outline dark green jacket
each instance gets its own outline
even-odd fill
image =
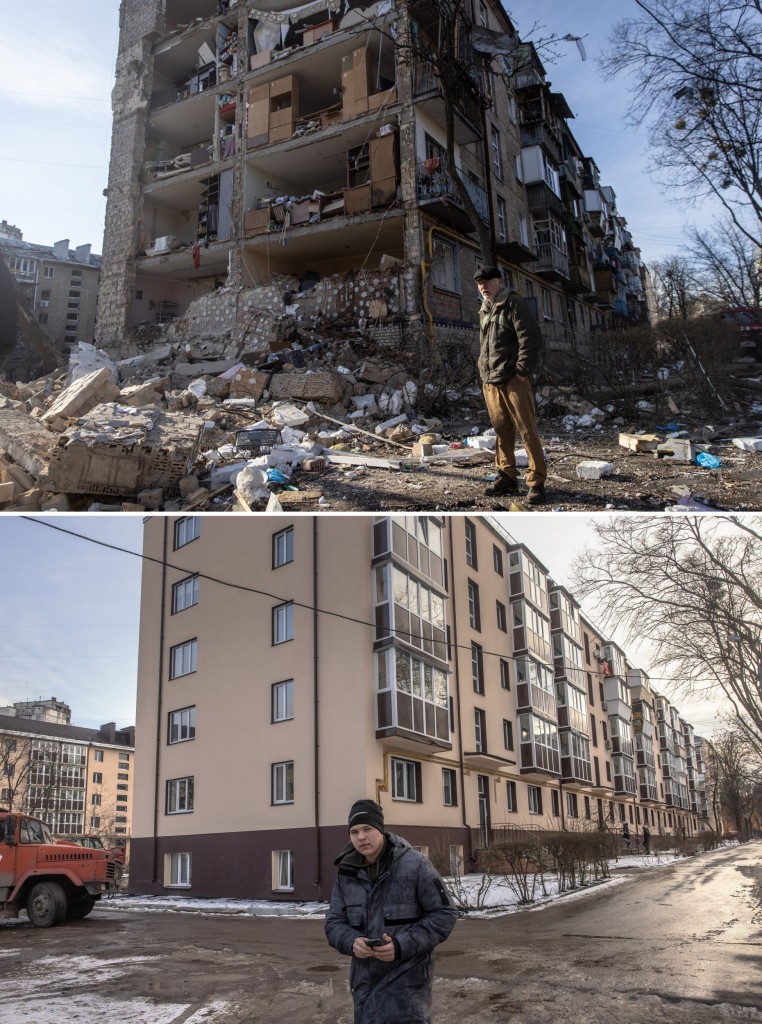
[[[442,880],[429,860],[394,833],[387,833],[387,849],[376,881],[370,879],[365,858],[346,847],[338,859],[339,867],[325,926],[329,943],[341,953],[351,956],[356,937],[383,937],[384,932],[392,937],[396,951],[396,960],[387,963],[374,958],[365,959],[351,958],[350,983],[355,1006],[355,1024],[430,1024],[433,977],[433,949],[448,937],[457,917]]]
[[[506,383],[516,372],[527,377],[537,368],[542,340],[541,330],[528,305],[517,293],[505,288],[497,295],[495,303],[483,302],[480,311],[480,351],[478,366],[481,382],[496,385]]]

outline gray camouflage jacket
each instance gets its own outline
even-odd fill
[[[430,1024],[433,978],[433,949],[450,935],[457,916],[440,876],[427,858],[413,849],[404,839],[392,833],[386,833],[391,853],[389,861],[374,885],[368,877],[364,859],[352,849],[337,859],[339,867],[326,920],[325,929],[330,945],[345,955],[352,955],[352,947],[356,937],[381,937],[386,933],[393,938],[397,954],[393,962],[353,958],[350,971],[350,982],[355,1008],[355,1024]]]

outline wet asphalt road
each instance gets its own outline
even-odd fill
[[[491,1021],[515,1024],[634,1024],[762,1021],[762,842],[677,861],[665,868],[629,877],[622,885],[555,902],[550,907],[484,920],[462,919],[437,956],[434,1024],[474,1024]],[[25,923],[0,924],[0,1024],[99,1024],[105,1019],[141,1024],[274,1024],[278,1022],[352,1024],[351,999],[347,986],[349,961],[326,946],[321,920],[241,917],[115,911],[106,905],[87,920],[40,931]]]

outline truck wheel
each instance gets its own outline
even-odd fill
[[[66,897],[63,888],[56,882],[40,882],[31,889],[26,905],[27,913],[32,924],[36,927],[49,927],[59,923],[65,919],[67,907]]]
[[[96,896],[88,895],[76,901],[69,902],[66,915],[67,920],[77,920],[82,919],[89,915],[96,903]]]

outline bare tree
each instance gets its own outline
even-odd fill
[[[669,671],[675,692],[725,698],[731,706],[735,729],[762,755],[762,516],[750,516],[608,517],[594,523],[597,546],[587,548],[574,562],[575,585],[581,599],[593,602],[602,628],[618,629],[628,643],[647,639],[655,653],[655,667]]]
[[[698,300],[697,283],[694,270],[690,262],[684,257],[672,256],[660,261],[654,262],[650,267],[656,304],[657,318],[671,320],[676,319],[687,320],[695,311]]]
[[[633,98],[631,122],[649,125],[656,177],[691,203],[712,195],[722,204],[738,230],[758,246],[762,240],[762,0],[634,0],[642,15],[618,23],[610,40],[612,45],[600,64],[605,74],[630,76]]]
[[[752,824],[759,809],[759,801],[762,790],[762,759],[746,737],[735,731],[727,730],[714,737],[708,744],[707,755],[707,773],[713,784],[713,796],[721,815],[732,824],[740,839],[748,840],[751,834]]]
[[[700,231],[694,227],[688,232],[690,258],[693,271],[705,295],[716,301],[719,306],[742,307],[762,307],[762,252],[729,218],[711,229]]]

